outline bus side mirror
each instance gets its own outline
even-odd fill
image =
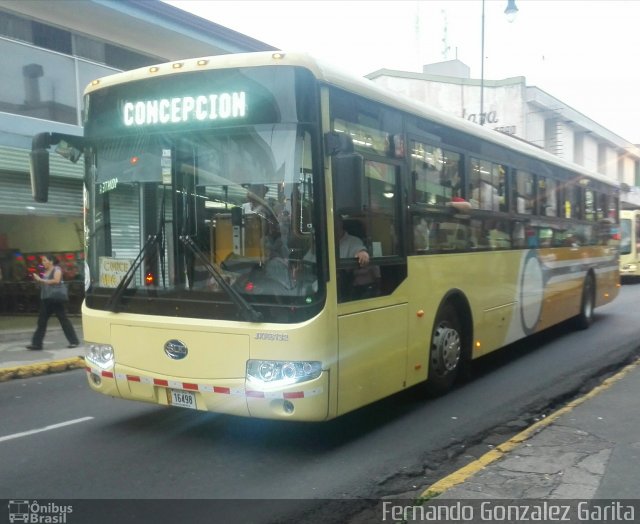
[[[49,179],[49,153],[45,148],[32,150],[30,153],[30,175],[32,191],[32,195],[35,202],[44,203],[48,201]]]
[[[335,155],[332,159],[333,186],[335,210],[339,213],[357,214],[363,211],[367,201],[364,198],[364,160],[362,156],[356,153]]]

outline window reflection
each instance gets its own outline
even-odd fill
[[[461,197],[461,155],[419,142],[411,141],[411,171],[413,180],[414,202],[429,205],[444,205],[457,197]]]
[[[0,69],[7,78],[22,78],[23,82],[15,81],[6,83],[0,91],[0,111],[17,115],[75,125],[81,125],[79,109],[82,105],[82,98],[85,87],[94,79],[110,75],[121,70],[98,64],[27,45],[19,42],[0,38]],[[18,27],[14,29],[28,41],[32,40],[25,28]]]

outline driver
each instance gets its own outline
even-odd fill
[[[266,275],[286,286],[291,285],[288,264],[288,252],[285,243],[283,242],[281,228],[276,216],[266,200],[266,195],[269,188],[261,184],[253,184],[248,186],[246,196],[247,202],[242,205],[243,215],[256,215],[261,218],[262,228],[261,244],[263,256],[263,262]]]

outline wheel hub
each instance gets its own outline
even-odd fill
[[[433,357],[434,363],[442,374],[449,373],[456,369],[461,357],[461,343],[459,333],[454,329],[444,326],[439,326],[436,331],[434,338],[434,348]]]

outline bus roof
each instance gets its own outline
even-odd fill
[[[415,101],[402,94],[391,91],[366,78],[356,76],[319,60],[306,53],[273,51],[229,54],[180,60],[131,70],[100,78],[90,83],[85,90],[85,95],[106,87],[153,77],[173,75],[202,70],[248,67],[273,66],[294,66],[306,68],[321,82],[346,90],[405,112],[419,116],[436,123],[516,151],[528,156],[538,158],[549,163],[612,186],[619,187],[619,183],[603,175],[549,153],[523,140],[500,133],[446,112],[430,105]]]

